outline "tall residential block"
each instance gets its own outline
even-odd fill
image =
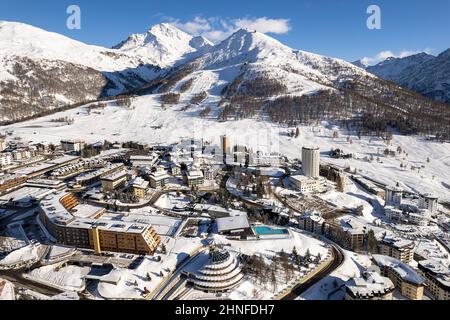
[[[318,147],[312,148],[303,147],[302,150],[302,162],[303,174],[308,177],[314,178],[318,178],[320,175],[320,150]]]

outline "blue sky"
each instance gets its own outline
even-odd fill
[[[274,1],[226,0],[222,1],[202,0],[163,0],[129,1],[117,0],[70,0],[0,0],[0,20],[23,22],[88,43],[110,47],[124,39],[130,34],[143,32],[153,25],[162,22],[172,22],[184,29],[208,36],[217,42],[238,26],[252,26],[258,28],[293,48],[341,58],[351,61],[364,57],[370,58],[372,62],[391,55],[399,56],[426,50],[436,55],[450,47],[450,1],[446,0],[307,0],[280,0]],[[370,30],[366,27],[367,7],[373,3],[381,7],[382,30]],[[81,30],[70,30],[66,28],[66,8],[72,4],[80,5],[81,11]]]

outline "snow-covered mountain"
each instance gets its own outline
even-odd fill
[[[154,26],[146,32],[141,34],[134,34],[130,36],[126,40],[115,46],[113,48],[125,53],[131,53],[136,56],[144,58],[149,57],[156,60],[157,64],[162,67],[169,67],[186,55],[197,51],[202,52],[213,46],[211,42],[202,36],[194,37],[180,30],[171,24],[166,23],[162,23]]]
[[[362,125],[366,130],[379,132],[387,129],[387,125],[396,126],[405,133],[418,132],[431,132],[430,127],[425,128],[428,119],[435,126],[449,134],[441,124],[444,119],[450,120],[449,106],[434,102],[390,82],[382,79],[352,64],[342,60],[293,49],[264,34],[249,30],[242,29],[237,31],[228,38],[208,50],[195,59],[171,69],[168,73],[143,88],[139,94],[158,93],[163,94],[161,101],[163,105],[176,105],[193,112],[189,106],[195,105],[199,116],[212,116],[221,121],[246,118],[264,114],[269,116],[272,120],[289,124],[315,121],[344,119]]]
[[[401,58],[390,57],[374,66],[369,66],[365,69],[372,73],[377,75],[382,78],[395,82],[399,81],[407,70],[411,68],[416,68],[420,65],[435,58],[434,56],[424,53],[418,53],[420,54],[412,55],[407,57]]]
[[[261,84],[264,88],[252,88],[259,92],[252,92],[256,96],[270,96],[270,85],[277,86],[280,90],[279,94],[301,95],[332,88],[339,83],[359,77],[375,78],[374,76],[347,62],[302,51],[291,49],[278,41],[264,34],[250,30],[240,29],[222,42],[211,48],[195,59],[181,66],[164,78],[165,82],[163,90],[177,92],[186,91],[190,94],[198,94],[205,91],[212,95],[222,95],[226,90],[238,85],[235,89],[249,90],[250,83],[264,82],[265,79],[272,84]],[[188,90],[183,84],[190,84]],[[269,92],[262,92],[265,88]]]
[[[32,26],[20,23],[12,22],[0,21],[0,53],[1,57],[15,56],[26,57],[33,60],[40,59],[53,60],[58,60],[80,65],[101,71],[112,72],[138,66],[142,64],[146,64],[157,65],[156,61],[151,55],[145,58],[110,49],[86,44],[71,39],[56,33],[48,32]]]
[[[0,21],[0,117],[4,121],[15,120],[41,113],[49,109],[53,109],[70,104],[74,104],[89,100],[95,100],[102,96],[115,95],[140,86],[156,77],[160,72],[160,68],[157,64],[157,59],[151,56],[143,57],[120,51],[85,44],[55,33],[49,32],[21,23]]]
[[[417,54],[402,58],[389,58],[373,66],[365,66],[366,70],[384,79],[394,82],[403,87],[417,92],[432,99],[443,102],[450,103],[450,49],[436,57],[432,55],[424,53]],[[365,68],[360,64],[359,66],[356,61],[355,65]]]
[[[1,48],[8,48],[0,52],[1,86],[0,90],[1,114],[4,120],[18,120],[24,117],[44,113],[57,107],[95,99],[99,97],[126,92],[140,95],[153,94],[164,104],[180,107],[184,111],[195,105],[192,113],[202,117],[212,116],[222,121],[252,117],[263,114],[275,121],[289,124],[325,120],[350,120],[368,130],[380,132],[388,125],[400,127],[406,132],[423,131],[424,123],[427,119],[434,124],[426,127],[427,132],[433,130],[450,117],[448,106],[438,104],[382,79],[357,66],[342,60],[293,49],[264,34],[242,28],[215,46],[205,39],[191,36],[168,24],[157,25],[144,34],[133,35],[113,49],[86,45],[68,38],[25,25],[10,23],[2,23],[0,29]]]

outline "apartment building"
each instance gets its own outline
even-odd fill
[[[380,254],[392,257],[402,262],[407,263],[412,262],[414,255],[414,251],[415,245],[413,241],[403,239],[396,237],[385,236],[379,243],[378,249]]]
[[[428,291],[438,300],[450,300],[450,269],[442,264],[436,261],[432,260],[423,260],[418,263],[418,268],[419,272],[425,280],[427,287]]]
[[[1,153],[0,156],[0,163],[1,167],[4,167],[9,166],[13,164],[13,158],[11,153],[7,152],[5,153]]]
[[[166,186],[169,181],[170,176],[167,173],[163,167],[158,167],[155,172],[152,172],[149,177],[150,182],[150,186],[155,189],[159,189],[164,187],[165,186]]]
[[[62,149],[66,152],[81,152],[84,148],[86,144],[85,145],[85,141],[81,140],[61,140],[61,145]]]
[[[0,192],[4,192],[15,188],[27,182],[27,177],[26,175],[14,174],[5,174],[7,175],[0,176]]]
[[[120,171],[124,170],[124,164],[122,163],[117,163],[113,164],[107,163],[104,167],[97,170],[93,172],[90,172],[86,174],[82,174],[75,178],[76,182],[77,183],[83,186],[89,185],[99,181],[101,178],[112,174]]]
[[[126,171],[122,170],[117,172],[116,172],[101,178],[102,188],[104,192],[113,192],[118,188],[126,183],[128,179],[128,175]]]
[[[133,181],[132,186],[133,192],[136,197],[140,199],[144,198],[147,192],[149,184],[149,182],[140,177],[136,177]]]
[[[323,226],[325,222],[325,220],[320,216],[322,215],[318,212],[308,212],[298,217],[299,228],[309,232],[322,234],[323,230]]]
[[[389,278],[393,283],[403,296],[411,300],[422,300],[423,296],[425,280],[414,270],[408,265],[392,257],[381,255],[373,255],[373,259],[375,263],[381,270],[381,275]]]
[[[304,194],[313,193],[318,191],[323,187],[324,181],[323,179],[319,178],[312,178],[302,175],[294,175],[289,178],[289,180],[292,186],[299,191]]]
[[[204,184],[204,176],[201,170],[192,170],[186,173],[185,180],[187,184],[190,188],[193,187]]]

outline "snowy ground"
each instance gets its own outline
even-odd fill
[[[89,267],[82,267],[71,265],[58,269],[56,265],[51,265],[42,267],[33,270],[27,274],[27,278],[59,288],[69,291],[82,291],[84,288],[84,282],[83,278],[89,273],[90,269]]]
[[[296,139],[290,138],[287,133],[289,129],[257,119],[223,122],[216,121],[221,108],[217,106],[217,97],[211,96],[201,106],[193,106],[185,111],[180,111],[189,101],[191,95],[184,94],[179,104],[162,108],[158,95],[143,96],[135,99],[131,109],[116,106],[112,104],[97,114],[88,114],[86,106],[29,121],[1,127],[1,131],[14,130],[13,137],[20,137],[24,140],[38,142],[45,141],[57,143],[63,138],[82,139],[92,143],[106,139],[112,141],[127,141],[132,140],[148,143],[176,143],[183,137],[203,138],[219,145],[221,134],[227,134],[233,143],[245,144],[264,151],[280,151],[290,158],[300,158],[302,145],[319,145],[323,153],[333,148],[340,148],[355,155],[356,159],[345,160],[329,158],[323,154],[322,161],[342,166],[356,168],[359,174],[366,175],[386,184],[398,183],[407,190],[421,192],[435,192],[440,198],[450,200],[449,182],[450,178],[450,145],[427,141],[422,137],[394,135],[390,148],[395,152],[399,146],[404,152],[393,157],[384,157],[383,152],[388,146],[380,139],[358,138],[351,135],[352,143],[347,142],[348,133],[339,130],[340,138],[333,138],[333,132],[336,128],[326,125],[300,128],[300,137]],[[49,120],[66,116],[76,119],[73,125],[64,125]],[[209,117],[203,118],[198,115],[206,106],[211,106],[212,111]],[[422,170],[411,170],[411,166],[419,167],[423,166]],[[371,154],[374,160],[366,162],[365,157],[371,158]],[[408,169],[400,168],[402,162]]]
[[[175,207],[183,208],[187,206],[191,201],[191,199],[183,195],[177,196],[176,192],[171,192],[173,193],[168,193],[161,195],[161,197],[156,201],[155,206],[155,207],[160,208],[167,210],[171,210]]]
[[[278,253],[282,250],[291,255],[294,246],[300,255],[304,255],[308,249],[312,255],[317,255],[319,252],[323,257],[327,255],[328,249],[326,245],[321,241],[301,233],[298,230],[290,228],[291,237],[283,239],[276,239],[276,241],[270,239],[264,240],[255,240],[243,241],[231,240],[219,235],[214,235],[214,241],[219,244],[231,245],[230,249],[247,255],[260,254],[270,257]]]
[[[6,280],[0,278],[0,300],[15,300],[15,297],[14,284]]]
[[[346,189],[344,193],[332,190],[324,194],[318,194],[318,197],[329,202],[333,203],[339,207],[344,208],[353,209],[363,205],[363,216],[368,222],[372,222],[376,219],[384,217],[384,211],[382,207],[384,200],[374,195],[367,192],[353,182],[349,180]]]
[[[9,254],[4,258],[0,262],[0,268],[4,267],[8,268],[9,266],[18,265],[25,265],[29,263],[32,264],[36,262],[40,259],[41,253],[40,247],[32,244],[31,244],[24,247],[14,251]]]

